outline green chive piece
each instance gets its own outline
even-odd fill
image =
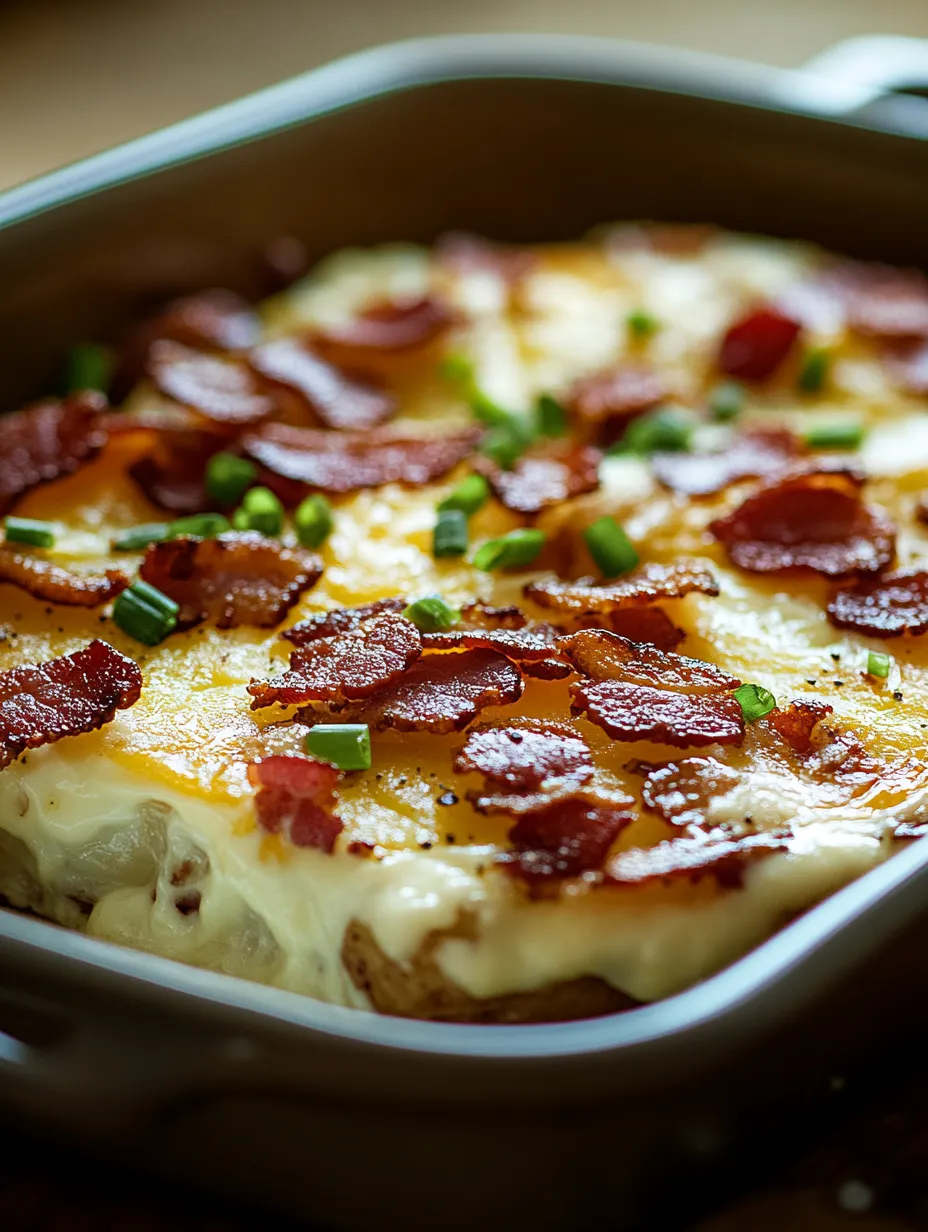
[[[214,513],[206,513],[184,517],[170,524],[168,538],[184,537],[213,538],[229,530],[231,525],[228,518],[220,514]]]
[[[612,517],[604,516],[586,528],[583,533],[585,541],[592,557],[605,578],[613,578],[629,572],[639,564],[638,554],[623,528]]]
[[[742,386],[734,382],[722,382],[711,391],[709,398],[709,408],[715,420],[721,422],[728,422],[738,417],[743,409],[745,398],[745,392]]]
[[[248,490],[245,494],[240,508],[233,516],[233,525],[240,530],[253,530],[270,537],[279,535],[283,527],[284,511],[283,506],[277,496],[267,487],[256,487]]]
[[[538,556],[544,546],[546,537],[543,531],[532,528],[520,528],[501,537],[486,542],[476,552],[473,561],[476,568],[487,571],[502,569],[519,569],[530,565]]]
[[[412,603],[403,610],[402,615],[413,622],[421,632],[442,632],[452,627],[460,618],[460,610],[451,607],[441,596],[429,596]]]
[[[176,628],[178,605],[156,588],[141,580],[137,580],[117,597],[113,605],[112,616],[115,624],[130,636],[146,645],[158,645]]]
[[[734,696],[740,704],[745,722],[752,723],[763,717],[776,708],[777,704],[776,699],[770,691],[759,685],[746,683],[734,690]]]
[[[9,516],[5,520],[5,537],[7,542],[24,544],[44,548],[49,548],[53,546],[55,541],[55,526],[52,522]]]
[[[470,406],[475,418],[491,427],[509,427],[513,420],[518,418],[514,412],[503,407],[480,389],[474,388],[470,393]]]
[[[831,366],[831,353],[826,347],[810,347],[805,352],[802,359],[797,383],[800,390],[807,393],[816,393],[822,390],[826,382]]]
[[[463,510],[456,508],[439,510],[433,534],[433,555],[437,558],[464,556],[468,545],[468,529],[467,516]]]
[[[804,435],[804,441],[811,449],[858,449],[865,436],[865,428],[860,422],[846,421],[844,422],[824,423],[808,428]]]
[[[511,469],[519,458],[533,442],[534,434],[529,426],[522,420],[512,415],[508,423],[491,428],[484,436],[480,445],[481,452],[488,456],[504,469]]]
[[[302,546],[310,548],[319,548],[330,535],[334,527],[334,517],[332,508],[328,500],[320,494],[315,494],[304,499],[295,511],[293,519],[297,539]]]
[[[212,456],[208,461],[205,474],[205,485],[208,495],[219,504],[225,506],[233,506],[239,502],[247,489],[254,481],[257,475],[257,467],[249,460],[228,452],[223,451]]]
[[[340,769],[349,771],[370,769],[372,762],[372,757],[369,727],[365,724],[319,724],[310,729],[305,738],[305,749],[314,757]]]
[[[143,550],[153,543],[160,542],[170,537],[172,530],[172,525],[167,523],[144,524],[131,528],[112,541],[112,549],[118,551],[139,551]]]
[[[542,394],[538,397],[535,410],[538,435],[545,437],[558,437],[565,434],[567,425],[567,414],[561,403],[549,394]]]
[[[639,340],[644,340],[654,335],[660,327],[658,320],[643,308],[636,308],[629,313],[626,319],[628,330],[632,337]]]
[[[487,480],[480,474],[474,473],[469,475],[456,486],[449,495],[440,502],[437,507],[440,512],[448,510],[459,510],[467,516],[472,516],[482,508],[489,498],[490,488]]]
[[[101,345],[89,343],[81,343],[72,347],[67,356],[65,380],[65,391],[69,393],[85,390],[97,390],[104,393],[108,390],[115,365],[115,357],[112,351]]]
[[[440,373],[443,378],[454,383],[469,384],[474,381],[475,373],[474,362],[467,356],[459,352],[448,354],[440,363]]]
[[[633,421],[626,430],[621,440],[609,450],[609,454],[630,454],[645,455],[655,452],[670,452],[685,451],[690,447],[693,430],[693,420],[678,408],[667,407],[658,409]]]
[[[888,677],[892,663],[891,655],[881,652],[869,651],[867,662],[867,674],[874,677],[884,679]]]

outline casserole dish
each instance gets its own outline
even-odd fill
[[[443,1221],[462,1227],[491,1210],[500,1221],[562,1227],[618,1200],[629,1220],[656,1214],[649,1176],[724,1155],[760,1109],[815,1101],[832,1066],[847,1064],[893,1024],[908,982],[885,987],[863,965],[880,941],[916,924],[925,859],[916,846],[813,911],[751,956],[687,994],[628,1015],[562,1027],[473,1029],[371,1019],[66,936],[33,920],[5,916],[2,943],[8,1025],[5,1092],[12,1105],[139,1159],[345,1226],[396,1220],[431,1227],[440,1202]],[[217,282],[256,292],[256,254],[275,234],[305,238],[312,257],[346,244],[398,238],[424,240],[454,224],[510,240],[567,236],[605,217],[709,218],[725,225],[817,240],[859,255],[924,264],[926,107],[917,99],[884,99],[865,86],[579,41],[466,39],[374,52],[10,194],[0,206],[0,257],[5,275],[2,344],[10,405],[48,385],[60,349],[76,336],[105,336],[153,299]],[[443,1166],[415,1179],[412,1199],[395,1188],[396,1157],[415,1158],[440,1140]],[[914,953],[897,937],[877,973],[920,977]],[[320,1165],[305,1184],[307,1143]],[[612,1167],[590,1170],[607,1143]],[[423,166],[422,150],[449,152]],[[368,1183],[354,1183],[361,1158]],[[772,1045],[779,1063],[762,1064]]]

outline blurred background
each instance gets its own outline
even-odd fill
[[[447,32],[524,30],[608,35],[705,50],[793,67],[839,39],[874,32],[928,36],[928,0],[363,0],[93,0],[0,0],[0,189],[354,50],[399,38]]]

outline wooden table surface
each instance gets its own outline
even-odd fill
[[[603,34],[710,50],[783,65],[796,65],[841,38],[877,31],[928,37],[928,0],[741,0],[651,0],[646,4],[624,0],[361,0],[160,0],[152,5],[123,0],[36,0],[24,5],[0,1],[0,189],[350,51],[395,38],[454,31],[525,30]],[[870,1090],[845,1090],[837,1126],[804,1155],[771,1168],[765,1188],[737,1197],[709,1218],[684,1212],[682,1226],[703,1232],[921,1232],[928,1228],[928,1067],[910,1077],[885,1079]],[[7,1232],[181,1232],[238,1232],[242,1229],[283,1229],[266,1218],[164,1191],[152,1182],[102,1171],[0,1129],[0,1228]]]

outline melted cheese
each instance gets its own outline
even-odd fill
[[[596,975],[645,1001],[676,991],[720,968],[799,912],[889,855],[888,822],[926,811],[925,732],[928,727],[928,654],[919,641],[893,643],[891,678],[879,687],[861,674],[874,640],[840,633],[826,621],[823,581],[754,577],[733,570],[705,528],[739,493],[692,503],[657,488],[641,461],[606,459],[599,491],[543,516],[541,525],[582,524],[607,512],[623,522],[646,560],[697,554],[712,561],[722,594],[666,605],[688,636],[684,650],[771,689],[777,697],[826,700],[840,722],[892,767],[880,784],[850,799],[818,793],[766,763],[754,742],[719,756],[744,770],[744,786],[714,802],[711,821],[794,827],[790,849],[753,865],[739,890],[722,890],[711,878],[616,892],[572,883],[557,901],[532,901],[491,863],[506,840],[506,819],[478,816],[464,799],[478,779],[451,774],[451,756],[463,739],[385,733],[374,738],[374,768],[345,782],[339,810],[347,829],[334,855],[294,848],[258,830],[244,767],[261,752],[299,750],[298,734],[273,716],[250,712],[244,685],[287,661],[277,631],[193,629],[146,650],[120,632],[105,613],[48,607],[9,586],[0,586],[0,670],[70,652],[99,635],[140,662],[146,682],[141,699],[102,730],[29,753],[0,774],[0,893],[97,936],[349,1005],[365,1003],[340,965],[341,937],[352,918],[368,924],[388,957],[408,963],[430,935],[470,916],[474,936],[444,940],[436,956],[447,976],[478,997],[532,989],[575,976]],[[514,295],[488,270],[452,275],[415,247],[342,253],[265,310],[267,335],[344,321],[370,300],[438,288],[468,314],[453,347],[475,357],[480,386],[513,408],[631,352],[623,322],[630,309],[645,306],[662,324],[648,352],[685,402],[704,393],[719,335],[744,305],[791,284],[820,258],[811,249],[729,236],[712,239],[697,255],[676,257],[595,243],[546,249]],[[435,505],[460,476],[427,489],[362,492],[337,502],[335,531],[324,547],[324,577],[287,618],[393,595],[517,603],[531,574],[492,576],[429,553]],[[907,530],[900,537],[901,563],[928,559],[928,540],[911,515],[917,495],[928,482],[928,431],[922,407],[894,391],[862,343],[821,331],[839,355],[828,395],[802,400],[782,386],[751,396],[744,422],[794,426],[852,412],[870,427],[861,460],[873,477],[870,492]],[[61,523],[53,556],[62,563],[93,568],[109,563],[112,534],[159,516],[124,474],[139,444],[127,435],[79,473],[28,495],[16,512]],[[463,400],[436,373],[405,366],[392,373],[404,419],[466,421]],[[582,720],[572,720],[593,748],[602,784],[638,788],[626,767],[632,757],[666,761],[675,752],[659,746],[618,744]],[[530,681],[517,713],[563,718],[567,711],[566,684]],[[475,543],[515,527],[517,519],[492,502],[471,523]],[[622,848],[657,842],[666,830],[645,814],[621,836]],[[354,838],[377,845],[379,859],[361,859],[343,850]],[[729,428],[710,426],[701,430],[722,444]],[[198,910],[183,910],[188,895],[197,895]]]

